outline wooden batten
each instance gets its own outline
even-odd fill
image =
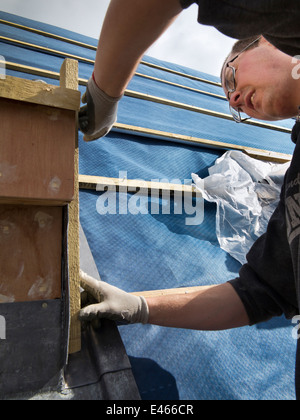
[[[158,182],[139,180],[134,180],[115,178],[111,178],[105,177],[84,175],[80,174],[79,177],[79,188],[91,190],[103,191],[107,188],[115,188],[118,192],[121,188],[124,193],[124,188],[128,193],[133,193],[139,191],[147,195],[151,193],[154,194],[189,194],[197,196],[201,196],[200,192],[196,188],[195,186],[189,185],[179,184],[164,182]]]
[[[76,127],[74,139],[75,140],[74,149],[74,158],[73,162],[74,172],[74,200],[70,203],[68,211],[69,222],[68,235],[68,256],[69,278],[70,308],[70,326],[69,349],[69,353],[74,353],[80,350],[81,346],[81,324],[78,318],[78,314],[81,308],[80,287],[79,277],[80,265],[79,231],[80,222],[79,221],[79,160],[78,134],[77,119],[76,117]],[[62,88],[78,90],[78,62],[73,60],[65,60],[61,68],[60,75],[60,85]]]
[[[131,295],[138,296],[142,296],[146,298],[175,295],[177,296],[179,295],[203,292],[210,289],[215,286],[193,286],[191,287],[177,288],[169,289],[153,290],[148,291],[134,292],[130,293]]]
[[[279,163],[285,163],[291,161],[292,155],[265,150],[244,146],[218,141],[177,134],[158,130],[135,126],[119,123],[114,124],[114,130],[119,132],[130,133],[156,139],[165,139],[184,144],[188,144],[201,147],[210,148],[216,150],[236,150],[241,151],[247,154],[251,157],[260,160]],[[263,128],[269,128],[274,130],[286,132],[290,134],[291,130],[281,127],[272,126],[268,124]]]
[[[80,101],[80,92],[65,88],[47,84],[41,81],[32,81],[10,76],[6,76],[5,79],[0,79],[0,97],[3,98],[14,100],[41,105],[51,106],[51,107],[76,111],[79,109]]]

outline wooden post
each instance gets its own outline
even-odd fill
[[[78,131],[76,126],[75,141],[74,168],[74,180],[75,184],[74,189],[74,200],[69,204],[68,249],[69,284],[70,304],[70,327],[69,350],[70,354],[81,350],[81,325],[78,316],[81,304],[80,299],[80,285],[79,280],[80,260],[79,237],[79,186],[78,175],[79,159],[78,136]],[[60,86],[63,88],[78,90],[78,62],[70,59],[66,59],[61,67],[60,76]]]

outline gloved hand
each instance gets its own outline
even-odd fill
[[[113,98],[109,96],[98,87],[92,77],[91,77],[88,82],[86,91],[82,98],[82,102],[88,104],[80,108],[78,120],[80,129],[84,134],[84,141],[90,141],[95,140],[108,134],[117,119],[118,102],[122,97]]]
[[[92,321],[96,319],[103,318],[115,321],[123,322],[125,321],[131,324],[137,323],[148,324],[149,312],[148,305],[144,297],[134,296],[104,282],[94,279],[82,271],[80,271],[80,281],[81,287],[91,295],[98,303],[87,306],[80,311],[79,318],[82,321]]]

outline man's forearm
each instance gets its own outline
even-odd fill
[[[146,51],[160,36],[169,26],[180,13],[182,10],[179,0],[112,0],[108,9],[101,32],[96,58],[94,75],[97,85],[107,94],[113,97],[117,97],[123,94],[133,74],[143,55]]]
[[[198,292],[176,295],[150,297],[146,298],[149,308],[149,323],[155,325],[170,327],[210,331],[230,329],[249,325],[249,319],[243,304],[232,286],[228,283],[218,285],[209,287]]]

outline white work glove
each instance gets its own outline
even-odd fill
[[[140,296],[134,296],[104,282],[94,279],[82,271],[80,271],[80,281],[81,287],[93,297],[98,303],[87,306],[80,311],[79,318],[82,321],[91,321],[103,318],[119,322],[126,322],[132,324],[137,323],[148,324],[149,312],[148,305],[145,298]]]
[[[108,134],[115,123],[117,119],[118,104],[122,96],[115,98],[111,97],[108,95],[98,87],[92,77],[91,77],[88,82],[86,91],[82,98],[82,102],[86,104],[85,106],[81,107],[78,117],[79,127],[84,134],[84,140],[88,142],[95,140]]]

